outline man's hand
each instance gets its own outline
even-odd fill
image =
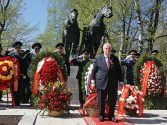
[[[91,84],[90,82],[91,86],[92,91],[94,88],[95,90],[95,80],[91,80]]]
[[[23,79],[26,79],[26,75],[25,76],[24,74]]]
[[[123,82],[119,82],[119,88],[123,88],[124,84]]]

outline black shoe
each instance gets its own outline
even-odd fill
[[[80,104],[80,108],[83,108],[83,104]]]
[[[100,116],[99,119],[100,122],[103,122],[104,121],[104,117],[102,116]]]
[[[109,120],[115,122],[119,122],[113,117],[109,117]]]
[[[24,103],[29,103],[29,101],[27,100],[22,101],[20,102],[22,103],[26,104]]]

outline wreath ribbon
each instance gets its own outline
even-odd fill
[[[39,63],[39,64],[37,68],[36,72],[34,76],[34,80],[32,88],[32,93],[34,94],[38,94],[38,90],[40,81],[40,77],[41,77],[39,73],[41,70],[45,62],[46,64],[46,60],[49,58],[47,57],[45,58],[40,62]],[[62,72],[59,66],[57,68],[57,73],[58,77],[60,80],[60,82],[65,82],[65,80],[63,76]]]
[[[130,88],[130,85],[124,85],[124,89],[119,99],[118,103],[118,107],[117,114],[120,115],[124,115],[125,113],[124,109],[125,105],[126,99],[128,96]]]
[[[149,76],[149,75],[151,71],[151,67],[153,63],[154,65],[154,62],[152,61],[148,61],[147,63],[146,61],[146,65],[145,63],[146,67],[143,72],[144,72],[144,74],[143,78],[141,91],[143,92],[143,96],[146,96],[147,84],[148,84]]]
[[[137,103],[139,107],[139,111],[138,116],[141,117],[143,116],[144,107],[144,103],[143,96],[140,92],[136,90],[134,86],[126,85],[124,85],[124,87],[121,97],[119,98],[118,105],[117,115],[120,116],[125,115],[124,106],[125,108],[125,103],[130,91],[131,91],[132,95],[137,97]]]
[[[18,89],[18,82],[19,72],[19,68],[18,64],[14,64],[14,71],[15,69],[14,74],[14,91],[17,91]]]
[[[87,97],[82,109],[83,113],[83,115],[85,115],[85,111],[86,111],[85,107],[93,100],[97,97],[97,93],[93,94],[88,95],[88,97]]]
[[[34,76],[34,80],[32,90],[33,95],[34,94],[38,94],[38,89],[40,77],[39,72],[36,72]]]

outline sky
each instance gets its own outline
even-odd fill
[[[27,23],[28,22],[31,26],[37,26],[39,27],[39,31],[37,31],[37,34],[41,33],[45,31],[45,27],[47,22],[47,6],[48,0],[24,0],[24,4],[25,8],[23,11],[23,17]]]

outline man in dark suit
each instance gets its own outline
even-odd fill
[[[122,82],[122,76],[121,69],[119,61],[117,57],[111,54],[112,47],[111,44],[107,43],[106,42],[103,46],[103,51],[104,53],[97,57],[93,65],[92,75],[94,80],[95,80],[95,85],[98,91],[98,97],[100,113],[99,121],[101,122],[104,121],[105,113],[105,100],[108,94],[109,115],[108,116],[109,120],[116,122],[116,120],[114,117],[114,111],[117,99],[117,95],[118,81]],[[93,81],[92,79],[91,81]]]

